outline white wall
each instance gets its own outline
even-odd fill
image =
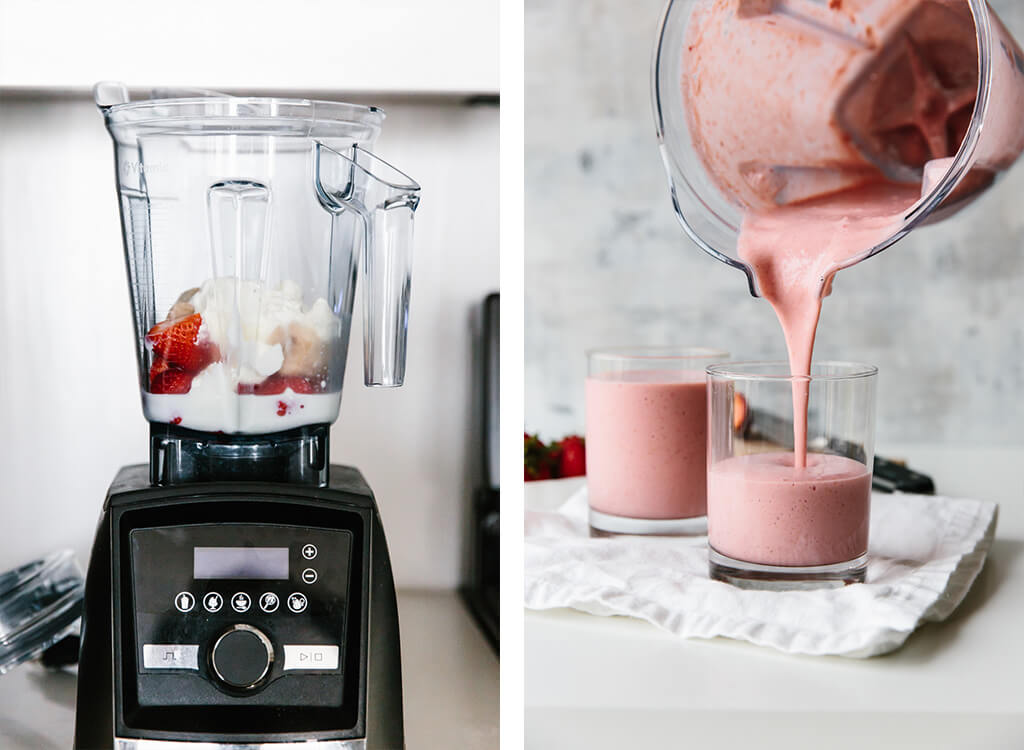
[[[147,460],[148,428],[140,410],[110,142],[98,113],[88,98],[12,95],[0,97],[0,506],[3,540],[0,546],[0,569],[65,545],[76,549],[84,565],[107,485],[120,465]],[[407,382],[402,389],[370,390],[362,387],[361,322],[356,319],[341,416],[332,433],[332,460],[359,465],[376,491],[386,527],[397,579],[400,586],[451,587],[458,583],[470,459],[476,455],[469,447],[470,312],[498,283],[497,228],[498,108],[466,106],[456,100],[405,99],[380,102],[390,114],[377,152],[418,179],[424,189],[417,225]]]

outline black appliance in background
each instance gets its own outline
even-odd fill
[[[500,527],[499,446],[499,295],[494,293],[487,296],[482,306],[478,339],[474,348],[478,353],[474,365],[479,406],[478,433],[471,439],[480,446],[479,459],[481,463],[480,482],[473,494],[469,538],[469,577],[461,592],[471,612],[495,651],[499,651]]]
[[[934,494],[935,488],[932,478],[924,474],[915,471],[896,461],[875,455],[873,464],[872,485],[874,490],[885,493],[900,492],[922,494]],[[745,439],[762,440],[776,444],[791,451],[793,446],[793,424],[791,419],[781,417],[755,408],[746,418],[739,431]],[[863,461],[864,452],[862,446],[856,446],[833,438],[828,441],[827,452],[853,457]]]

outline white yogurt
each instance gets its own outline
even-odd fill
[[[217,399],[210,399],[193,391],[186,394],[154,394],[143,392],[143,408],[147,421],[172,424],[195,430],[236,434],[262,434],[283,431],[306,425],[335,422],[339,412],[341,392],[310,394],[297,394],[289,388],[277,395],[221,394]]]
[[[281,368],[284,358],[283,346],[274,339],[276,334],[294,322],[312,329],[321,341],[326,342],[341,335],[341,321],[335,316],[326,300],[320,297],[307,310],[303,308],[302,292],[298,284],[292,281],[283,281],[276,289],[268,288],[256,281],[238,279],[233,276],[206,280],[189,301],[202,316],[200,335],[216,344],[222,353],[235,352],[238,358],[237,380],[245,384],[258,383]]]
[[[280,370],[284,361],[282,344],[270,341],[294,321],[307,326],[324,342],[340,337],[342,324],[324,298],[317,299],[308,310],[303,308],[301,288],[293,281],[284,281],[275,289],[267,288],[255,281],[224,277],[205,281],[189,301],[202,316],[201,338],[214,342],[222,354],[231,353],[232,364],[214,362],[195,376],[187,394],[155,394],[144,391],[142,395],[145,417],[152,422],[166,423],[200,431],[251,434],[272,433],[312,424],[333,423],[339,414],[341,392],[305,394],[288,389],[277,395],[238,394],[238,384],[257,384]]]

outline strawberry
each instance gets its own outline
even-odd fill
[[[524,432],[524,449],[525,481],[531,481],[551,478],[553,465],[552,457],[548,448],[536,435],[532,436]]]
[[[278,395],[289,389],[298,394],[309,394],[321,392],[319,380],[301,376],[285,376],[275,373],[259,383],[253,384],[245,384],[239,383],[237,390],[238,394],[271,395]]]
[[[241,395],[248,395],[252,394],[259,395],[275,395],[283,392],[284,389],[275,378],[275,376],[272,376],[259,383],[252,384],[248,383],[238,383],[237,388],[237,393]]]
[[[163,373],[175,369],[163,359],[158,357],[154,357],[149,372],[149,388],[150,392],[153,392],[153,385]]]
[[[311,378],[300,376],[281,376],[285,389],[289,388],[294,392],[298,394],[308,394],[317,393],[321,391],[319,379],[315,380]]]
[[[193,376],[172,366],[162,359],[156,359],[150,369],[149,380],[149,392],[156,394],[184,394],[190,391]]]
[[[740,393],[734,392],[733,419],[733,428],[736,433],[742,433],[747,424],[748,408],[746,398]]]
[[[202,316],[197,313],[177,320],[168,320],[154,325],[146,335],[146,341],[151,347],[156,357],[165,360],[169,364],[189,374],[195,374],[220,357],[216,345],[210,342],[199,342],[199,333],[202,323]]]
[[[554,450],[558,465],[558,477],[567,477],[584,476],[586,472],[585,451],[585,439],[578,435],[570,435],[555,445]]]

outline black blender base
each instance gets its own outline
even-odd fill
[[[401,750],[404,746],[400,648],[397,606],[389,555],[373,494],[358,469],[330,465],[328,486],[248,481],[193,482],[161,487],[150,485],[150,466],[140,465],[123,468],[111,485],[98,526],[86,580],[76,714],[74,750],[110,750],[118,739],[141,739],[235,745],[306,742],[329,741],[366,750]],[[348,611],[341,649],[345,698],[336,708],[310,709],[299,695],[288,709],[254,705],[267,697],[239,695],[234,703],[219,692],[218,706],[178,693],[179,708],[150,710],[140,704],[135,689],[146,674],[136,666],[139,646],[132,623],[146,612],[136,612],[130,535],[137,529],[187,529],[199,526],[216,529],[221,524],[274,524],[321,530],[351,529],[353,544],[347,601],[328,600]],[[200,641],[200,670],[207,670],[209,655]]]

